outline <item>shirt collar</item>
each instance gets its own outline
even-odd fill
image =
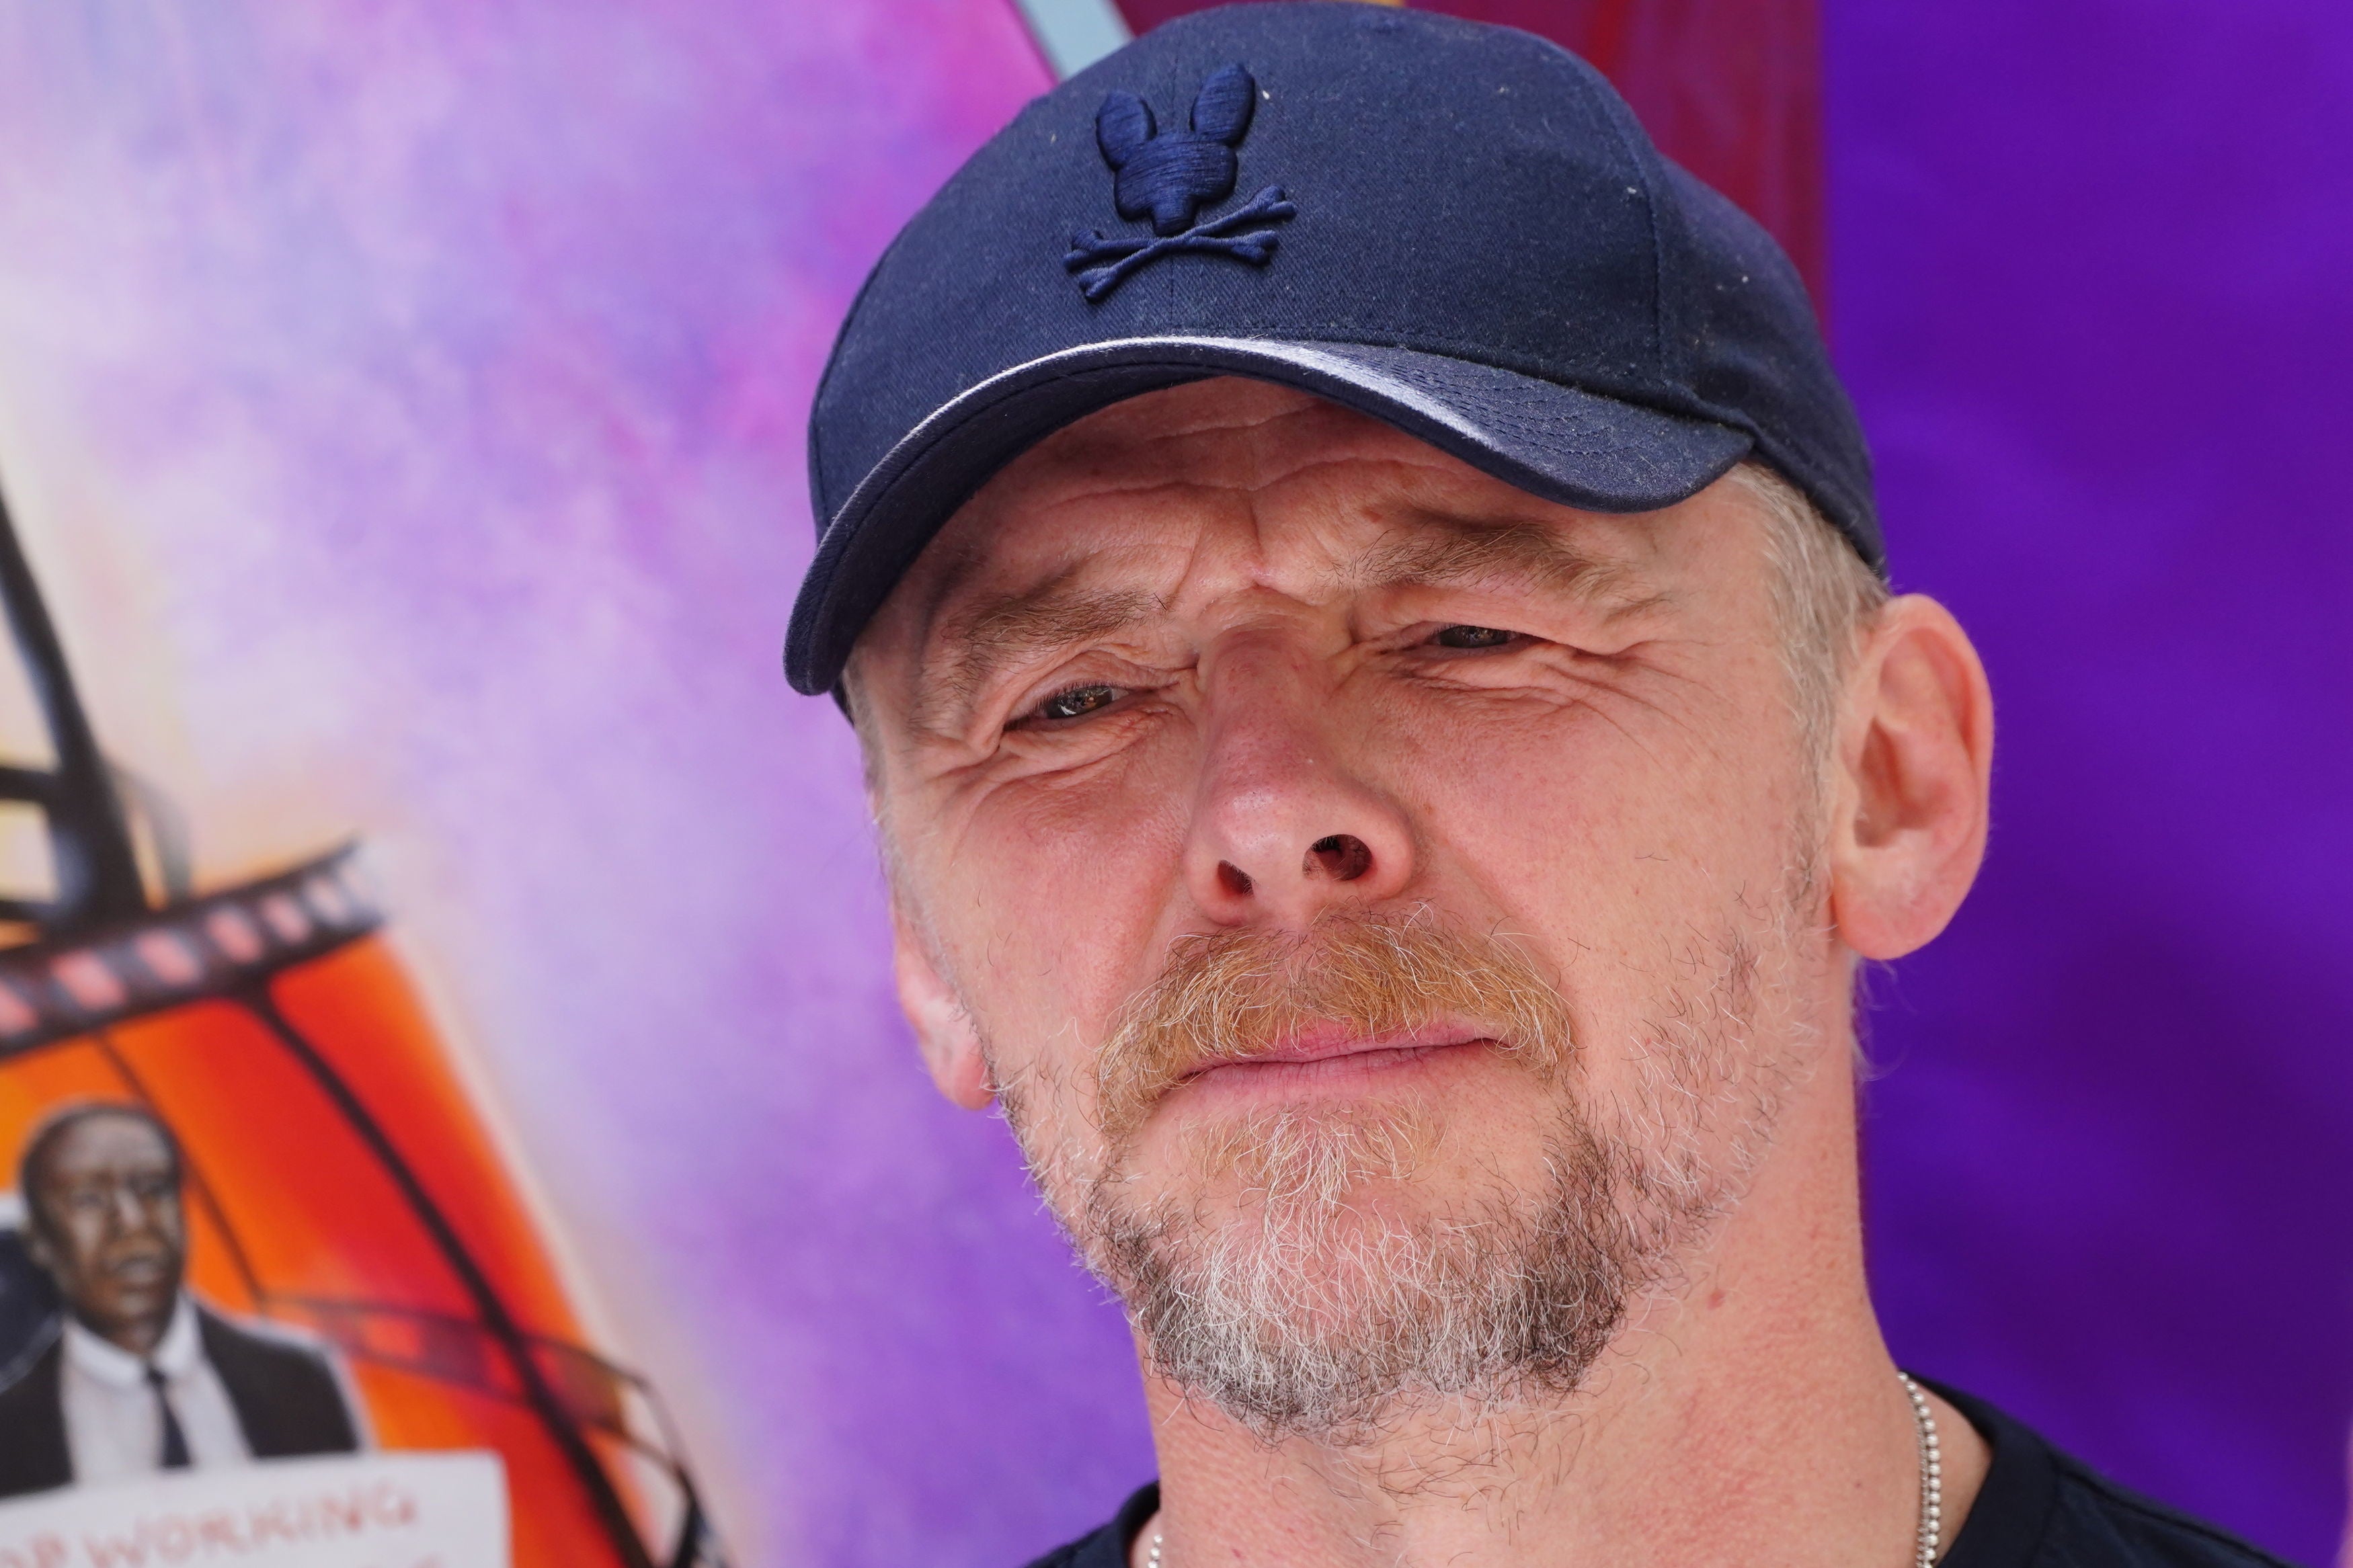
[[[177,1299],[171,1321],[152,1356],[143,1360],[90,1331],[69,1312],[64,1331],[65,1353],[77,1369],[111,1385],[135,1387],[144,1384],[147,1366],[152,1363],[168,1378],[178,1379],[194,1371],[202,1359],[202,1345],[196,1311],[190,1298],[184,1291]]]

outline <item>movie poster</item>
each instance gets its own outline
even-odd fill
[[[439,1568],[691,1568],[720,1562],[708,1520],[652,1390],[586,1336],[533,1213],[383,933],[387,915],[370,889],[359,845],[331,845],[265,876],[199,887],[167,781],[136,778],[111,763],[18,540],[0,516],[0,603],[8,625],[12,696],[0,795],[8,811],[0,958],[0,1566],[42,1568],[221,1559],[317,1568],[434,1563]]]

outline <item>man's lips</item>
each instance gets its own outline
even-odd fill
[[[162,1282],[171,1272],[169,1255],[157,1252],[133,1254],[111,1259],[105,1265],[103,1270],[107,1277],[121,1284],[132,1286],[144,1286]]]
[[[1450,1024],[1367,1036],[1336,1025],[1303,1031],[1271,1050],[1205,1062],[1185,1075],[1184,1083],[1293,1083],[1404,1066],[1462,1047],[1499,1044],[1490,1032],[1479,1026]]]

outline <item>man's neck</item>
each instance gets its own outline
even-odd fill
[[[1921,1485],[1915,1421],[1869,1305],[1862,1268],[1852,1107],[1843,1074],[1826,1074],[1787,1105],[1779,1136],[1744,1201],[1708,1240],[1675,1290],[1643,1302],[1577,1392],[1547,1404],[1494,1412],[1444,1405],[1407,1414],[1377,1442],[1347,1447],[1296,1437],[1271,1445],[1160,1379],[1146,1377],[1161,1467],[1163,1514],[1145,1534],[1165,1533],[1164,1567],[1342,1568],[1442,1564],[1449,1568],[1684,1565],[1736,1562],[1755,1568],[1905,1568],[1913,1562]],[[1947,1540],[1956,1531],[1986,1467],[1984,1445],[1955,1413],[1940,1405]]]
[[[123,1381],[135,1381],[148,1364],[157,1364],[169,1374],[182,1371],[200,1354],[194,1305],[185,1293],[175,1293],[169,1308],[162,1316],[109,1323],[98,1322],[78,1310],[69,1313],[69,1350],[88,1366],[107,1369]]]

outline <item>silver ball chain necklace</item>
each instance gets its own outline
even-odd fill
[[[1941,1547],[1941,1467],[1938,1433],[1935,1415],[1920,1385],[1908,1374],[1899,1371],[1898,1375],[1913,1406],[1917,1432],[1920,1460],[1920,1503],[1916,1534],[1915,1568],[1934,1568]]]
[[[1941,1547],[1941,1462],[1936,1421],[1923,1390],[1911,1376],[1899,1371],[1898,1376],[1912,1405],[1915,1422],[1920,1466],[1920,1503],[1915,1539],[1915,1568],[1934,1568]],[[1155,1529],[1149,1547],[1145,1568],[1163,1568],[1164,1533]]]

